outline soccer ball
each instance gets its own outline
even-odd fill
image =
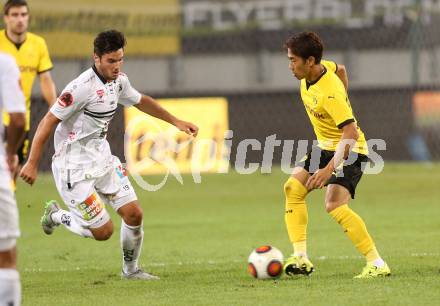
[[[248,259],[248,272],[254,277],[258,279],[269,279],[278,278],[282,274],[283,266],[283,255],[280,250],[272,246],[267,245],[256,248],[250,255]]]

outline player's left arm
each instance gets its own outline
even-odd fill
[[[348,76],[347,71],[345,65],[339,64],[337,64],[337,69],[335,73],[337,73],[336,74],[342,82],[343,83],[346,90],[347,92],[348,90]]]
[[[335,73],[339,78],[342,82],[344,86],[346,91],[348,91],[348,76],[347,71],[345,65],[341,64],[337,64],[336,62],[322,59],[324,60],[321,60],[321,64],[323,65],[329,70]]]
[[[359,137],[358,129],[356,123],[354,121],[347,124],[342,127],[342,135],[340,140],[337,146],[334,156],[325,168],[319,170],[309,178],[306,184],[306,188],[310,189],[323,188],[326,183],[331,177],[336,168],[337,168],[348,158],[349,154],[355,145]]]
[[[310,177],[306,184],[307,189],[322,188],[330,178],[334,170],[340,166],[345,159],[347,159],[349,154],[355,145],[359,135],[357,126],[346,91],[342,87],[341,85],[336,84],[332,90],[326,94],[327,97],[323,104],[323,107],[327,113],[333,120],[336,127],[342,131],[342,135],[335,152],[334,156],[325,168],[319,170]]]
[[[181,120],[177,118],[166,110],[158,103],[151,97],[144,95],[142,95],[139,103],[134,106],[143,112],[157,118],[167,122],[175,126],[180,130],[190,135],[197,136],[198,132],[198,128],[195,124]]]
[[[46,71],[39,74],[40,86],[42,94],[47,103],[49,107],[50,108],[55,102],[57,97],[56,92],[56,87],[53,81],[50,71]]]
[[[121,84],[120,91],[120,95],[118,103],[127,106],[134,106],[143,112],[157,118],[167,122],[175,126],[180,130],[192,136],[196,137],[198,133],[198,128],[195,124],[181,120],[177,118],[170,113],[165,109],[151,97],[140,93],[135,89],[131,85],[126,75],[122,74],[120,78]]]

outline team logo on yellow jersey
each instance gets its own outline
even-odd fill
[[[37,72],[37,68],[32,66],[26,66],[20,65],[19,68],[20,72],[24,73],[26,72],[35,73]]]
[[[313,116],[318,119],[323,119],[325,118],[324,114],[319,113],[313,110],[309,105],[305,104],[304,104],[309,113]]]

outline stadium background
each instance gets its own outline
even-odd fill
[[[232,163],[237,144],[244,138],[254,138],[263,142],[268,135],[276,134],[278,139],[314,139],[300,100],[297,81],[291,76],[282,43],[289,34],[303,30],[314,30],[322,36],[326,46],[325,58],[347,65],[350,81],[350,98],[360,125],[368,137],[384,139],[388,149],[381,153],[386,160],[427,160],[440,158],[440,100],[437,96],[425,94],[439,89],[440,73],[439,66],[440,36],[438,31],[440,6],[439,1],[350,1],[346,0],[310,1],[283,0],[275,1],[200,1],[196,0],[138,1],[107,1],[104,6],[98,1],[82,1],[68,2],[35,0],[30,2],[32,16],[30,29],[46,38],[54,64],[53,76],[59,91],[82,71],[91,65],[92,39],[98,31],[115,27],[128,35],[125,69],[136,89],[158,98],[207,97],[225,97],[229,103],[229,128],[234,131],[232,151]],[[109,135],[115,154],[123,158],[123,140],[119,132],[124,125],[123,111],[119,111],[112,124]],[[47,110],[35,85],[32,123],[33,129]],[[262,151],[248,151],[248,162],[262,161]],[[42,165],[43,169],[50,169],[51,143]],[[280,162],[281,147],[275,148],[274,163]],[[414,97],[422,91],[416,104]]]
[[[55,66],[53,74],[58,90],[91,65],[92,40],[98,31],[108,28],[118,28],[128,35],[127,56],[124,69],[137,89],[160,98],[223,97],[228,100],[228,127],[234,131],[232,158],[241,139],[255,138],[263,142],[268,135],[276,134],[278,139],[313,139],[313,133],[299,98],[298,83],[290,74],[282,43],[289,33],[307,29],[318,31],[326,42],[327,58],[346,64],[350,78],[350,98],[361,126],[369,138],[381,138],[387,141],[387,152],[381,152],[387,161],[384,171],[377,175],[366,175],[359,186],[353,207],[365,220],[371,233],[393,272],[390,278],[369,282],[357,282],[352,279],[364,266],[362,258],[323,208],[324,190],[313,192],[308,198],[310,218],[308,251],[318,270],[309,278],[291,279],[284,276],[280,280],[266,282],[254,281],[246,271],[246,259],[253,248],[263,244],[276,245],[287,257],[291,250],[283,220],[284,197],[281,189],[288,175],[275,166],[271,175],[252,174],[244,176],[232,171],[226,175],[203,175],[203,184],[194,184],[191,175],[183,175],[184,185],[172,177],[158,192],[147,192],[133,183],[143,208],[145,237],[141,263],[146,270],[161,276],[161,282],[124,282],[120,281],[119,218],[109,209],[116,228],[113,237],[104,243],[72,236],[60,227],[50,237],[42,234],[39,222],[43,203],[49,199],[60,200],[50,173],[40,175],[32,188],[19,179],[16,193],[20,211],[21,237],[18,242],[18,259],[23,287],[23,305],[333,305],[440,305],[438,285],[440,248],[438,215],[440,166],[411,162],[415,160],[439,160],[440,149],[438,85],[439,81],[439,0],[327,0],[195,1],[159,0],[153,1],[29,0],[32,15],[30,30],[46,37]],[[124,113],[121,109],[112,123],[109,136],[114,152],[123,158]],[[33,131],[47,109],[35,82]],[[247,162],[262,162],[262,152],[249,150]],[[42,166],[48,171],[53,148],[51,139]],[[218,119],[219,113],[197,114],[203,121]],[[193,116],[194,103],[189,103],[187,117]],[[149,176],[146,180],[155,182],[164,176]],[[275,149],[275,162],[280,160],[280,148]]]

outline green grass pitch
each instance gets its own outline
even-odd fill
[[[285,276],[275,281],[259,281],[251,278],[246,272],[246,260],[253,248],[263,244],[272,244],[288,255],[291,251],[284,225],[282,185],[288,176],[276,169],[271,175],[241,175],[234,173],[202,176],[202,184],[193,183],[190,176],[184,176],[184,186],[172,179],[158,192],[137,191],[144,210],[144,223],[145,237],[141,262],[147,270],[159,275],[162,280],[153,282],[126,281],[120,280],[121,257],[119,245],[119,219],[112,211],[112,218],[116,226],[114,235],[109,241],[99,242],[75,236],[60,226],[52,236],[44,236],[39,224],[44,201],[52,198],[59,199],[50,174],[40,176],[35,186],[31,187],[19,182],[17,195],[20,211],[22,236],[19,241],[19,269],[21,273],[23,289],[23,305],[75,305],[128,305],[389,305],[440,305],[440,215],[440,165],[398,164],[388,163],[381,175],[365,175],[360,184],[352,208],[364,218],[380,252],[390,265],[393,275],[387,279],[367,280],[353,280],[353,276],[361,271],[364,262],[337,224],[325,212],[323,202],[324,191],[314,191],[309,198],[309,254],[317,270],[309,277],[290,279]]]

